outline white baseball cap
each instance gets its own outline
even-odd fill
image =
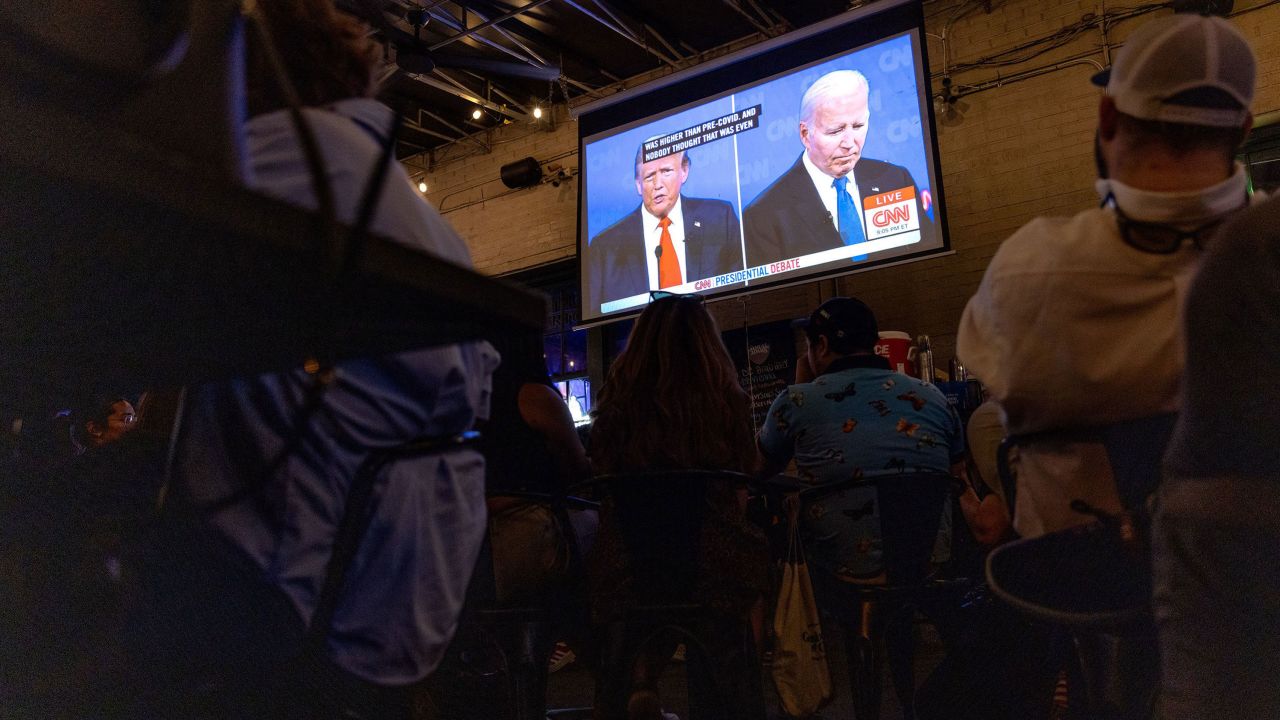
[[[1094,76],[1093,83],[1104,87],[1120,112],[1141,119],[1216,127],[1241,127],[1247,119],[1254,92],[1256,68],[1255,57],[1246,39],[1224,18],[1193,14],[1175,14],[1148,22],[1133,32],[1117,54],[1111,68]]]

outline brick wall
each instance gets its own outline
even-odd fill
[[[963,69],[963,65],[1051,34],[1105,8],[1101,2],[1013,0],[998,3],[990,15],[979,8],[951,21],[956,2],[942,1],[928,6],[926,28],[935,89],[945,63],[940,35],[946,34],[950,48],[946,61],[957,89],[978,89],[962,98],[967,106],[959,123],[937,126],[953,255],[713,303],[709,306],[725,328],[804,315],[823,298],[837,293],[856,295],[874,307],[884,328],[933,335],[940,366],[951,356],[959,315],[1000,242],[1034,215],[1071,213],[1094,204],[1092,141],[1098,94],[1087,79],[1109,60],[1108,50],[1151,15],[1115,23],[1105,36],[1100,28],[1086,30],[1054,49],[1017,65]],[[500,274],[574,256],[577,246],[577,180],[509,192],[498,179],[501,165],[528,156],[557,162],[572,174],[578,167],[576,125],[560,106],[553,129],[508,125],[484,140],[493,146],[486,154],[473,144],[459,143],[439,155],[427,176],[429,196],[468,242],[477,267],[484,273]],[[1280,5],[1268,5],[1262,0],[1238,1],[1235,23],[1252,41],[1260,61],[1255,113],[1280,109]]]
[[[548,182],[530,189],[510,190],[500,180],[500,166],[531,155],[544,163],[544,175],[550,175],[545,165],[558,164],[570,173],[576,173],[577,123],[567,119],[564,106],[555,108],[557,119],[554,123],[508,125],[486,137],[478,135],[476,143],[460,142],[437,155],[434,168],[424,174],[429,187],[426,198],[440,210],[468,243],[477,269],[487,274],[501,274],[570,257],[576,253],[578,185],[574,178],[555,186]],[[489,152],[479,147],[478,142],[491,143]],[[413,174],[423,174],[415,168]]]

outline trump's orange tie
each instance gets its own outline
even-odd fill
[[[681,269],[669,229],[671,222],[670,217],[665,217],[660,220],[661,233],[660,238],[660,251],[658,259],[659,283],[659,288],[662,289],[682,283]]]

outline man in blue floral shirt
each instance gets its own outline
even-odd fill
[[[932,385],[890,370],[888,362],[873,353],[879,335],[876,320],[870,308],[855,298],[837,297],[824,302],[804,324],[808,342],[805,357],[798,363],[797,382],[777,397],[758,435],[758,443],[769,471],[780,471],[794,457],[802,482],[825,485],[846,480],[915,472],[941,472],[963,477],[965,446],[961,422],[943,394]],[[802,512],[809,557],[850,579],[871,578],[880,573],[880,537],[874,487],[868,485],[839,492],[807,505]],[[973,488],[967,486],[961,501],[966,512],[983,504]]]

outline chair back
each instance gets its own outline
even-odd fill
[[[1010,435],[1003,440],[997,454],[998,472],[1007,492],[1012,508],[1016,491],[1016,481],[1010,462],[1010,452],[1018,446],[1032,444],[1042,439],[1085,442],[1099,442],[1103,444],[1123,509],[1134,510],[1142,508],[1147,497],[1154,493],[1161,479],[1163,454],[1171,438],[1177,418],[1176,412],[1122,421],[1099,427],[1052,430],[1022,435]]]
[[[908,585],[923,582],[929,571],[929,563],[939,530],[946,498],[954,479],[947,473],[901,473],[866,479],[856,479],[809,487],[801,491],[802,501],[810,503],[853,487],[872,485],[876,491],[882,547],[882,558],[887,582],[892,585]]]
[[[736,472],[708,470],[669,470],[602,475],[592,481],[610,501],[608,507],[619,527],[638,601],[667,601],[690,598],[696,579],[702,527],[710,507],[707,495],[714,483],[744,483],[749,477]]]
[[[909,473],[875,478],[882,544],[882,556],[888,585],[908,585],[922,583],[929,573],[929,562],[936,542],[946,498],[953,480],[947,473]]]

